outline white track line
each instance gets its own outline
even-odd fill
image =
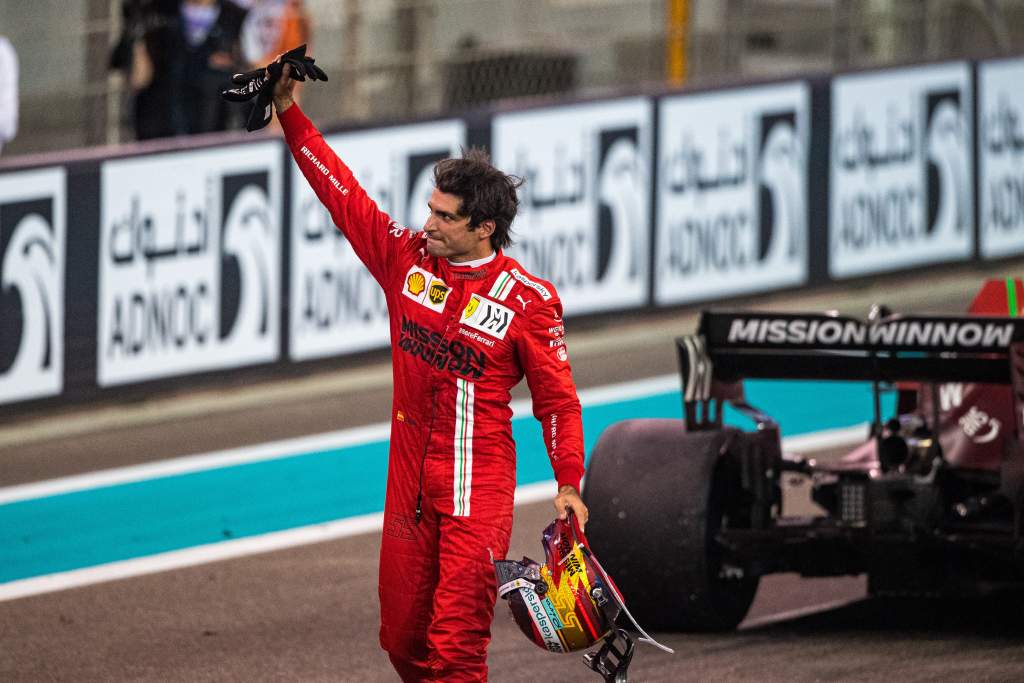
[[[380,423],[357,428],[243,447],[209,453],[192,455],[131,466],[101,470],[89,473],[0,488],[0,504],[50,496],[95,488],[135,482],[292,456],[305,453],[357,445],[377,440],[388,439],[389,425]]]
[[[304,545],[376,531],[382,528],[383,513],[372,514],[249,537],[229,540],[84,568],[18,580],[0,584],[0,602],[120,579],[139,576]]]
[[[230,540],[68,571],[23,579],[0,584],[0,602],[121,579],[128,578],[237,558],[379,531],[382,529],[383,513],[376,513],[329,522],[311,525],[249,537]],[[521,505],[552,499],[557,491],[554,479],[517,487],[515,494],[515,505]]]
[[[104,470],[83,474],[0,488],[0,505],[13,502],[97,488],[287,457],[305,453],[355,446],[389,439],[389,423],[377,423],[366,426],[221,451],[180,457],[156,462]],[[583,405],[592,406],[633,399],[679,389],[678,375],[664,375],[647,379],[580,390],[579,397]],[[512,402],[513,415],[517,417],[531,416],[532,405],[527,398]]]
[[[230,540],[85,568],[13,581],[0,584],[0,602],[126,578],[183,568],[373,532],[382,530],[382,512],[366,515],[238,539]],[[855,427],[804,435],[783,440],[783,450],[811,450],[855,443],[864,437],[866,426]],[[552,499],[556,491],[554,479],[517,487],[515,494],[515,505],[522,505]],[[754,620],[746,626],[762,625],[760,620]],[[813,608],[815,610],[831,607],[830,604]]]

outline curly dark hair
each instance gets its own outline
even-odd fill
[[[468,217],[471,230],[489,219],[494,221],[495,229],[490,238],[491,245],[496,251],[512,244],[510,229],[518,208],[517,188],[523,184],[523,179],[502,172],[491,164],[489,155],[482,149],[474,147],[463,151],[463,158],[447,158],[436,163],[434,170],[435,187],[440,191],[461,198],[460,214]]]

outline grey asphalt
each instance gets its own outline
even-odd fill
[[[376,641],[378,610],[376,596],[377,534],[363,535],[0,603],[0,681],[397,681]],[[1024,680],[1024,629],[1017,604],[866,600],[864,578],[810,579],[782,575],[765,578],[748,618],[736,633],[708,635],[657,634],[678,652],[671,656],[641,645],[631,670],[630,681]],[[357,364],[340,360],[336,369],[303,378],[161,395],[129,404],[113,403],[26,416],[0,424],[0,482],[10,485],[379,422],[389,414],[390,370],[384,355]],[[674,337],[694,328],[694,308],[667,312],[621,315],[612,320],[570,321],[568,341],[578,384],[587,387],[675,372]],[[945,268],[803,293],[757,297],[728,306],[780,310],[835,310],[863,316],[871,303],[882,302],[907,312],[963,312],[982,278],[1020,274],[1023,261],[991,266]],[[501,602],[497,607],[490,657],[491,680],[599,681],[574,655],[550,655],[524,640]],[[510,557],[540,554],[539,532],[554,514],[549,502],[517,507]]]

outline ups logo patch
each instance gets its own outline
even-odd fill
[[[451,288],[449,287],[439,280],[435,280],[431,285],[429,289],[428,296],[429,300],[435,305],[442,304],[445,300]]]

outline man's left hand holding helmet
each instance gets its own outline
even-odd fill
[[[589,516],[589,512],[580,495],[576,488],[568,484],[560,487],[557,495],[553,502],[559,519],[566,520],[570,511],[574,513],[580,525],[581,530],[585,530],[585,526]]]

